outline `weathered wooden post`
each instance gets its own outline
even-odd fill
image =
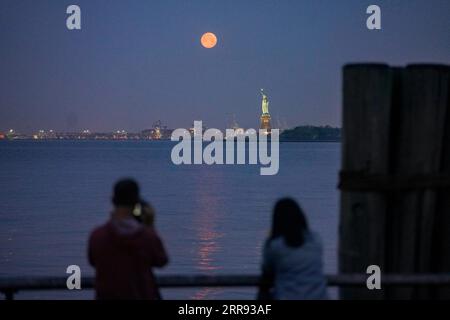
[[[388,173],[389,149],[385,147],[389,144],[389,128],[391,108],[392,73],[390,68],[386,65],[368,64],[370,65],[349,65],[344,68],[343,83],[343,101],[344,105],[343,116],[342,164],[341,181],[354,176],[368,174],[384,176]],[[339,257],[340,273],[365,273],[368,266],[374,264],[384,267],[384,259],[386,212],[386,201],[383,195],[373,192],[362,190],[359,185],[354,185],[342,192],[341,199]],[[363,289],[346,289],[341,291],[342,298],[350,299],[376,297],[381,298],[383,293],[370,291]]]
[[[450,269],[450,188],[444,188],[439,189],[438,196],[435,228],[433,237],[434,243],[432,250],[432,263],[437,266],[433,269],[435,272],[448,274]],[[443,150],[441,154],[441,164],[442,184],[448,186],[450,183],[450,99],[448,99],[447,105],[447,109],[445,117],[445,126],[442,140]],[[444,299],[450,299],[450,288],[440,288],[435,291],[436,297]],[[450,72],[447,68],[447,96],[450,96]]]
[[[412,65],[402,70],[398,107],[394,111],[392,128],[394,128],[391,144],[394,145],[391,165],[392,171],[401,183],[393,198],[390,214],[392,218],[390,222],[390,262],[387,267],[390,272],[415,273],[437,272],[433,267],[438,265],[439,261],[432,261],[434,254],[450,255],[450,252],[432,252],[434,245],[445,239],[434,239],[438,213],[437,208],[438,185],[436,184],[443,175],[441,171],[444,133],[445,127],[450,125],[446,120],[446,114],[449,110],[448,105],[449,100],[448,91],[449,79],[444,67],[429,65]],[[410,288],[398,288],[389,290],[389,298],[399,298],[404,299],[429,297],[427,290]]]
[[[450,272],[449,246],[450,234],[449,180],[450,118],[450,70],[449,66],[427,65],[413,65],[406,68],[390,68],[385,65],[349,65],[344,68],[344,97],[341,187],[340,254],[340,273],[364,272],[369,265],[378,265],[383,273],[403,273]],[[383,288],[382,290],[346,289],[341,291],[342,298],[427,298],[433,296],[443,297],[449,292],[414,288]]]

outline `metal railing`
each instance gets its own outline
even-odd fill
[[[157,277],[157,282],[160,288],[181,288],[204,287],[258,287],[261,278],[257,275],[162,275]],[[62,290],[67,289],[67,277],[12,277],[10,278],[0,278],[0,292],[4,294],[7,300],[13,300],[15,294],[21,291],[27,291],[32,290],[36,291],[47,290]],[[414,287],[419,286],[446,287],[450,287],[450,274],[389,274],[381,276],[381,282],[382,286],[395,286]],[[327,275],[328,286],[333,287],[365,287],[368,276],[367,274],[339,274],[337,275]],[[82,277],[82,289],[94,289],[94,277]]]

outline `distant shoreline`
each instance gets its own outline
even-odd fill
[[[177,141],[172,141],[168,139],[158,139],[160,140],[152,139],[95,139],[0,139],[0,142],[8,141],[9,142],[15,142],[19,141],[34,142],[38,143],[41,142],[50,142],[48,141],[57,142],[65,142],[63,141],[71,142],[75,141],[92,142],[103,142],[107,141],[118,142],[138,142],[136,141],[143,142],[175,142]],[[280,139],[279,142],[282,143],[312,143],[316,142],[331,143],[339,143],[342,141],[337,139],[327,140],[286,140]],[[211,141],[203,141],[206,143]]]

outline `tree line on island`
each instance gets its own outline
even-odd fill
[[[280,136],[280,141],[292,142],[297,141],[328,141],[332,142],[341,140],[341,128],[333,127],[328,125],[322,126],[303,125],[291,129],[287,129],[282,132]]]

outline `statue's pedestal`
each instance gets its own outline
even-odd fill
[[[269,133],[271,132],[271,119],[270,114],[266,113],[267,114],[262,114],[260,118],[260,129],[265,130]]]

